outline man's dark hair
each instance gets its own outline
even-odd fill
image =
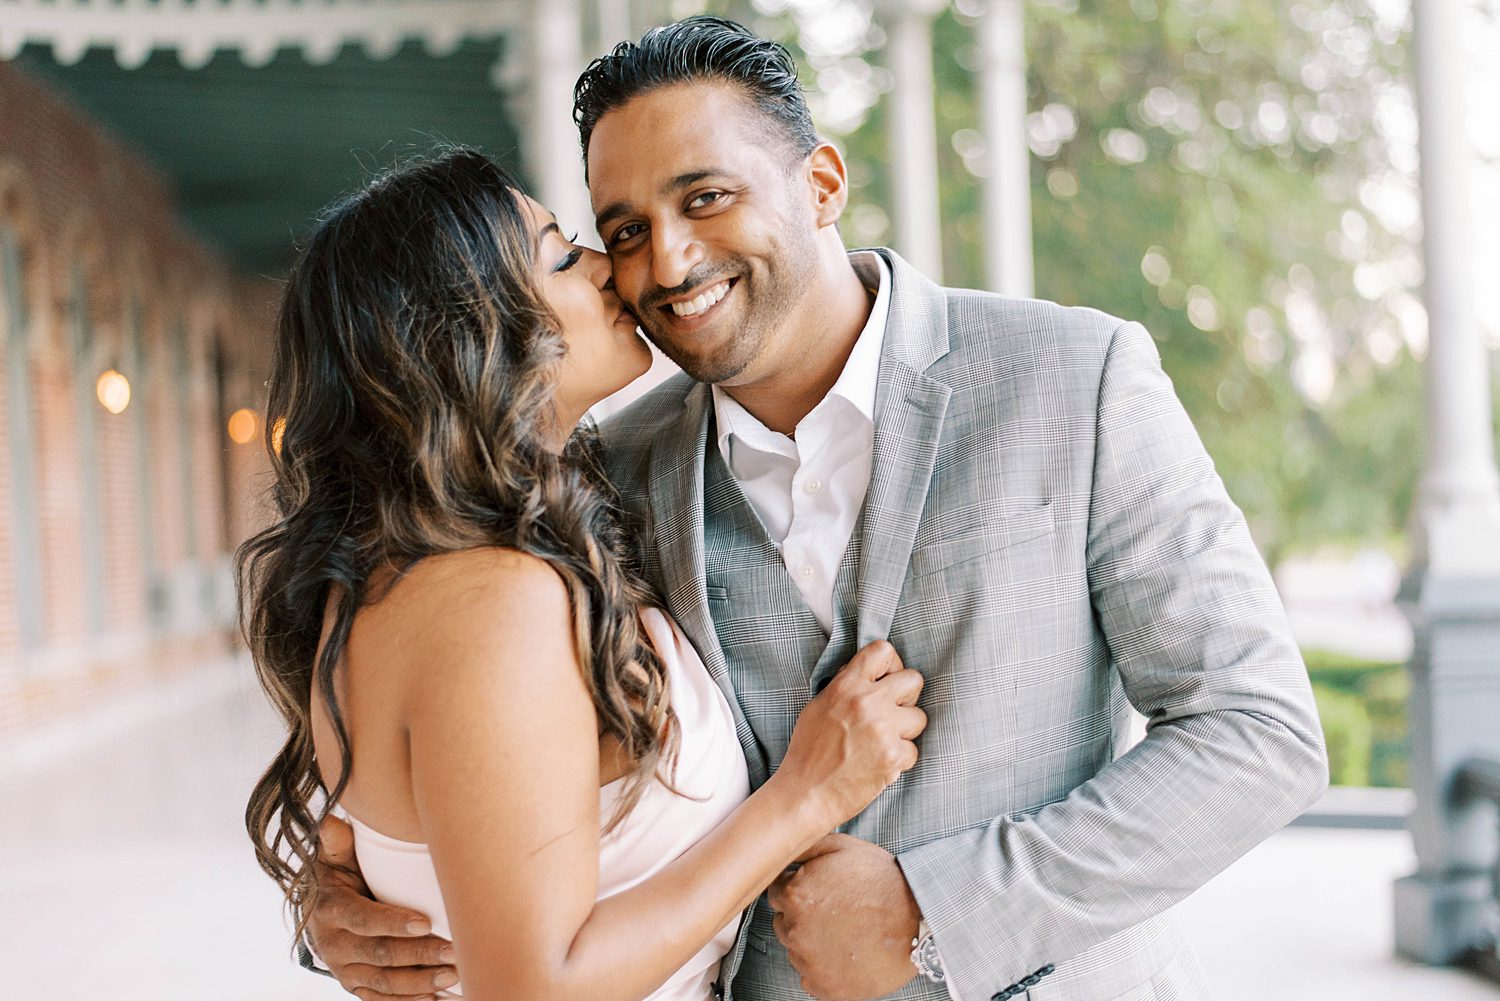
[[[811,152],[819,143],[797,76],[797,67],[790,53],[780,44],[757,36],[735,21],[702,14],[650,30],[637,42],[621,42],[609,53],[594,60],[580,76],[575,86],[574,112],[587,171],[589,140],[602,115],[660,87],[689,82],[722,81],[740,86],[766,118],[771,136],[786,143],[801,158]]]

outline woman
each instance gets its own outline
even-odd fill
[[[585,438],[571,434],[590,406],[646,371],[651,357],[611,285],[606,258],[565,240],[551,216],[478,153],[459,150],[393,172],[329,211],[292,273],[280,316],[269,407],[279,520],[239,554],[245,628],[263,684],[289,725],[288,741],[252,794],[246,819],[261,865],[280,883],[301,926],[313,903],[319,823],[336,803],[352,820],[362,873],[376,896],[423,910],[454,944],[466,999],[707,999],[737,916],[781,870],[915,763],[920,675],[903,668],[887,643],[868,646],[803,713],[783,765],[751,796],[729,707],[692,649],[636,576]]]

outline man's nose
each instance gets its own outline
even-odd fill
[[[687,227],[667,225],[657,227],[652,234],[652,257],[653,277],[658,286],[665,289],[672,289],[682,284],[694,267],[704,259],[702,246]]]

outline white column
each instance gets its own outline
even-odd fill
[[[1421,194],[1424,224],[1425,295],[1430,334],[1427,368],[1427,460],[1419,501],[1426,564],[1452,572],[1475,571],[1487,574],[1500,570],[1500,482],[1495,465],[1489,366],[1476,311],[1469,184],[1475,156],[1466,132],[1463,24],[1465,5],[1445,0],[1418,0],[1413,4],[1416,89],[1420,127]]]
[[[1467,6],[1447,0],[1414,0],[1413,44],[1418,112],[1429,344],[1426,366],[1426,456],[1412,529],[1414,564],[1402,587],[1401,601],[1415,628],[1409,713],[1410,780],[1416,801],[1409,823],[1419,868],[1394,886],[1395,940],[1398,953],[1427,963],[1446,964],[1489,944],[1490,929],[1499,916],[1491,878],[1500,850],[1493,810],[1458,793],[1455,781],[1467,759],[1500,757],[1500,549],[1500,481],[1495,466],[1488,359],[1477,321],[1468,190],[1474,155],[1465,131],[1463,21]]]
[[[936,145],[935,92],[932,53],[931,19],[945,5],[937,0],[883,0],[882,9],[886,16],[888,66],[894,78],[888,101],[892,209],[895,217],[895,248],[913,265],[935,281],[942,281],[941,223]]]
[[[989,290],[1024,298],[1034,295],[1034,283],[1029,152],[1025,132],[1027,108],[1027,68],[1024,44],[1024,0],[991,0],[977,28],[981,65],[979,94],[980,126],[985,139],[989,170],[982,191],[986,283]]]
[[[584,237],[591,237],[595,231],[584,178],[577,130],[572,117],[573,86],[584,65],[581,21],[578,0],[547,0],[534,6],[530,52],[534,61],[531,91],[533,155],[529,158],[537,196],[557,217],[560,225],[569,236],[576,230]]]

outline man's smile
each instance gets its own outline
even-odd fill
[[[705,312],[720,301],[728,293],[730,286],[729,280],[717,284],[700,293],[690,300],[670,302],[666,304],[676,316],[680,318],[694,315]]]
[[[720,306],[738,284],[738,278],[729,278],[706,287],[694,295],[681,297],[661,304],[657,308],[672,326],[686,330],[694,330],[707,323],[710,318],[717,314]]]

